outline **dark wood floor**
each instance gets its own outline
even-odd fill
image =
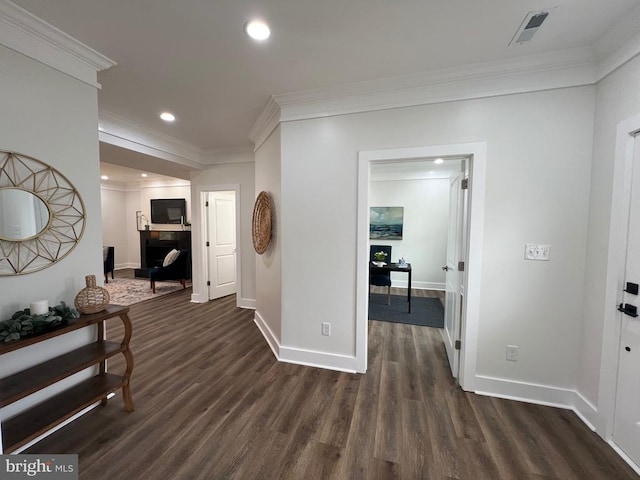
[[[570,411],[486,397],[462,392],[451,379],[440,333],[437,329],[371,321],[369,335],[369,368],[366,375],[349,374],[277,362],[252,320],[253,311],[236,309],[234,296],[203,304],[189,304],[190,289],[132,306],[134,369],[131,385],[137,410],[125,414],[120,395],[32,447],[27,453],[79,453],[81,479],[151,479],[387,479],[636,479],[632,470]],[[109,321],[109,337],[116,338],[122,333],[117,321]],[[118,359],[109,366],[116,372],[124,365]]]

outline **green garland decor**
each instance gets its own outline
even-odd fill
[[[73,308],[67,306],[62,300],[60,304],[49,308],[48,314],[35,315],[31,315],[29,309],[18,311],[8,320],[0,321],[0,343],[6,343],[18,340],[23,337],[41,334],[67,324],[69,320],[80,317],[78,311]]]

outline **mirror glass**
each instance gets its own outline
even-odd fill
[[[2,188],[0,191],[0,238],[12,241],[20,241],[35,237],[42,233],[49,223],[50,215],[49,209],[42,199],[33,193],[17,188]]]

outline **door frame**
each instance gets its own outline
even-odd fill
[[[206,214],[205,219],[206,230],[203,230],[205,242],[208,237],[209,244],[209,248],[204,248],[206,271],[206,278],[210,283],[212,280],[211,264],[212,250],[215,243],[211,237],[211,230],[212,226],[210,221],[212,218],[216,219],[216,215],[212,214],[213,213],[211,202],[212,195],[216,191],[211,191],[202,193],[203,197],[209,199],[209,206],[203,209]],[[233,293],[238,294],[237,272],[238,268],[237,255],[237,245],[238,241],[237,234],[238,231],[236,223],[237,219],[237,210],[235,205],[237,200],[237,192],[230,190],[226,190],[222,191],[218,191],[226,194],[233,193],[234,211],[234,233],[235,237],[234,242],[234,254],[235,272],[234,289],[237,291]],[[207,285],[208,300],[214,300],[222,296],[212,299],[211,296],[211,285]]]
[[[367,368],[368,342],[368,289],[370,180],[372,164],[393,161],[401,162],[422,159],[426,157],[467,157],[469,161],[469,221],[467,251],[467,265],[465,279],[465,291],[466,299],[462,314],[462,324],[459,381],[462,388],[467,391],[475,391],[475,386],[479,316],[484,212],[486,158],[487,142],[437,145],[366,151],[359,151],[358,158],[357,248],[356,291],[356,368],[358,372],[365,373]]]
[[[623,294],[631,196],[634,150],[636,142],[635,135],[640,133],[640,114],[619,123],[616,132],[616,145],[613,173],[607,265],[605,291],[602,350],[600,368],[599,391],[599,418],[605,424],[597,428],[612,447],[633,467],[633,463],[613,442],[613,428],[616,398],[617,376],[619,357],[621,326],[619,319],[620,314],[615,307],[622,302]]]
[[[235,191],[235,200],[236,260],[236,306],[242,308],[241,302],[242,298],[242,285],[241,264],[242,252],[240,238],[241,221],[240,216],[241,209],[240,184],[220,184],[218,185],[203,185],[198,187],[191,200],[197,204],[198,212],[193,214],[193,218],[198,218],[197,222],[192,222],[192,257],[193,265],[199,268],[193,268],[193,291],[190,302],[199,303],[205,303],[209,301],[208,285],[206,285],[208,272],[206,241],[207,232],[204,226],[208,224],[205,204],[208,192],[225,191]]]

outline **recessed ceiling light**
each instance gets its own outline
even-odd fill
[[[102,175],[101,178],[103,180],[107,180],[110,178],[106,175]]]
[[[253,39],[261,41],[262,40],[266,40],[270,35],[270,29],[268,25],[264,22],[260,20],[251,20],[245,24],[244,29],[246,34]]]
[[[141,176],[146,178],[148,176],[147,173],[142,173]]]
[[[434,163],[437,164],[442,164],[444,160],[442,158],[438,158],[434,160]]]
[[[175,116],[172,114],[168,112],[164,112],[160,114],[160,118],[165,121],[169,122],[173,122],[175,120]]]

